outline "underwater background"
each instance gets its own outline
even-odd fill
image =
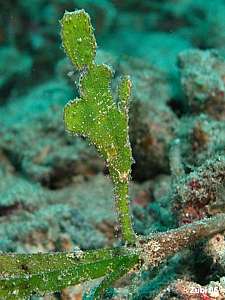
[[[119,231],[114,207],[112,187],[105,164],[94,148],[81,138],[71,136],[65,132],[63,121],[63,108],[68,101],[78,96],[77,80],[78,75],[66,57],[61,44],[59,21],[65,12],[83,8],[90,14],[98,45],[97,62],[111,65],[115,71],[112,89],[114,90],[119,77],[123,74],[130,74],[133,83],[130,113],[130,138],[135,162],[133,166],[130,196],[135,232],[146,235],[156,231],[162,231],[208,217],[225,211],[225,0],[70,0],[7,0],[0,0],[0,251],[27,253],[54,251],[66,251],[94,249],[118,244]],[[134,294],[132,299],[225,299],[225,247],[224,234],[218,234],[208,241],[204,241],[174,256],[156,270],[145,270],[132,285]],[[77,300],[82,299],[82,285],[65,289],[60,293],[43,297],[32,297],[31,299],[48,299]],[[111,299],[129,299],[129,285],[131,278],[118,283],[112,291]],[[190,292],[200,290],[201,286],[205,288],[197,295]]]

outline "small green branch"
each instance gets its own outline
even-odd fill
[[[91,290],[88,297],[85,297],[85,300],[98,300],[102,299],[102,297],[107,288],[111,287],[114,283],[124,275],[130,271],[135,265],[140,264],[140,260],[138,255],[130,257],[129,259],[129,256],[122,266],[120,260],[115,271],[111,272],[107,275],[106,275],[98,286]]]
[[[128,182],[123,182],[125,183],[121,183],[117,184],[114,190],[116,206],[118,213],[119,222],[121,226],[122,239],[128,243],[129,244],[134,244],[135,240],[136,240],[136,236],[133,230],[129,203],[128,192]]]

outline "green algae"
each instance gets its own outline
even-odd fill
[[[127,77],[122,79],[119,84],[118,89],[118,108],[114,102],[110,87],[112,76],[112,71],[106,64],[98,65],[94,63],[96,44],[93,34],[93,30],[91,26],[89,16],[82,10],[71,13],[65,13],[61,23],[62,29],[61,34],[64,48],[66,53],[74,65],[80,70],[85,68],[85,72],[81,75],[79,85],[80,94],[81,98],[69,102],[65,108],[64,113],[64,120],[67,131],[86,137],[93,144],[94,144],[107,163],[114,186],[115,199],[124,241],[133,242],[134,238],[129,211],[128,194],[128,185],[132,161],[132,157],[128,134],[128,103],[131,87],[131,80]]]

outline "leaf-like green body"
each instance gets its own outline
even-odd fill
[[[90,292],[89,296],[90,297],[86,296],[85,300],[98,300],[102,299],[102,297],[105,291],[110,287],[119,279],[124,275],[129,272],[129,270],[138,262],[133,259],[127,259],[125,263],[121,265],[118,264],[117,268],[113,271],[106,275],[99,285],[97,286]]]
[[[0,299],[5,299],[9,300],[14,299],[27,299],[28,296],[35,294],[41,295],[47,292],[52,292],[59,291],[65,287],[77,284],[81,282],[101,277],[122,267],[126,270],[128,266],[136,264],[139,258],[136,254],[129,252],[123,248],[117,248],[113,249],[105,249],[90,251],[82,253],[68,253],[38,254],[0,254],[0,267],[1,271],[0,276]]]
[[[100,65],[95,64],[94,60],[95,54],[95,41],[92,29],[88,15],[83,10],[72,13],[66,13],[61,21],[62,27],[62,36],[64,48],[68,56],[76,67],[82,71],[79,84],[80,98],[69,102],[65,108],[64,115],[65,127],[69,132],[87,137],[92,144],[94,144],[107,163],[111,177],[115,187],[114,189],[118,213],[122,231],[123,239],[128,242],[133,242],[135,238],[132,227],[129,209],[128,196],[128,185],[131,169],[131,165],[133,161],[132,156],[128,133],[128,104],[131,88],[131,82],[129,77],[124,77],[119,84],[118,89],[118,104],[115,103],[111,90],[111,83],[113,75],[112,70],[104,64]],[[77,42],[78,36],[81,41]]]
[[[93,62],[95,55],[96,47],[96,43],[91,24],[89,15],[83,10],[79,10],[71,13],[70,12],[66,12],[63,17],[60,23],[62,29],[61,34],[64,48],[67,54],[77,69],[82,69],[85,65],[89,65]]]
[[[114,181],[122,182],[126,181],[129,175],[132,161],[130,144],[128,140],[127,123],[126,115],[115,106],[110,90],[111,71],[106,65],[92,65],[90,69],[87,70],[80,82],[80,93],[82,98],[69,102],[65,109],[64,117],[66,128],[71,132],[85,136],[94,144],[107,162],[112,174]]]

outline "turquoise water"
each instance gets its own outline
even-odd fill
[[[120,236],[113,202],[112,185],[109,179],[107,167],[94,148],[85,139],[72,136],[65,132],[63,120],[63,108],[68,101],[79,96],[79,75],[66,57],[61,44],[59,21],[66,10],[84,9],[90,14],[98,45],[96,62],[109,64],[115,70],[112,88],[116,102],[116,86],[121,75],[129,74],[133,83],[130,113],[130,137],[134,160],[130,196],[135,232],[146,235],[156,231],[162,231],[224,212],[225,170],[223,163],[225,152],[225,0],[219,0],[147,0],[113,0],[57,0],[53,1],[39,0],[29,1],[25,0],[7,1],[0,0],[0,217],[0,251],[6,252],[71,251],[79,246],[82,250],[117,245]],[[195,285],[210,286],[210,281],[225,282],[225,249],[222,243],[219,251],[206,242],[176,255],[155,272],[145,271],[135,286],[134,299],[183,299],[186,294],[174,286],[174,292],[161,294],[161,298],[154,298],[175,279],[185,279]],[[123,281],[120,290],[116,290],[117,299],[128,299]],[[65,299],[57,294],[54,299]],[[204,251],[208,246],[212,251]]]

